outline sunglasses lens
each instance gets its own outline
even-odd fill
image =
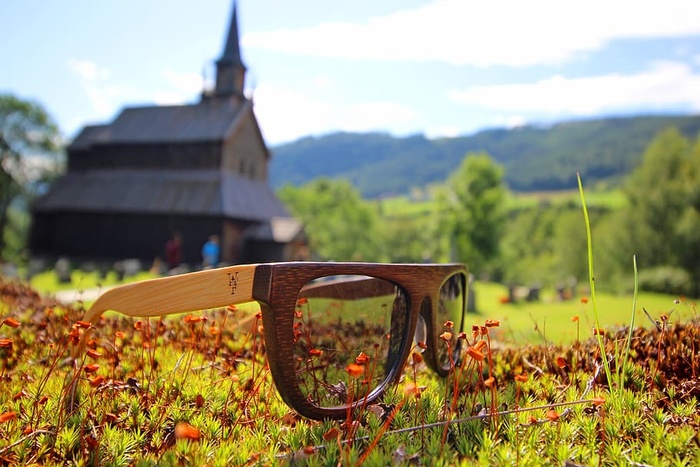
[[[384,383],[392,370],[406,338],[409,323],[408,298],[401,288],[389,281],[368,276],[342,275],[316,279],[306,284],[298,294],[294,321],[294,353],[300,390],[311,403],[321,407],[338,407],[361,401]]]
[[[454,359],[459,349],[459,342],[458,335],[462,328],[462,323],[466,300],[466,278],[464,274],[459,273],[450,277],[442,286],[439,292],[436,320],[437,333],[443,337],[438,339],[437,354],[439,364],[444,368],[449,369],[451,365],[455,363]],[[453,323],[452,328],[446,326],[449,322]]]

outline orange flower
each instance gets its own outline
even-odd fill
[[[506,304],[510,303],[510,298],[507,296],[500,296],[498,300],[500,304]]]
[[[363,365],[368,363],[370,359],[370,357],[363,352],[359,352],[361,353],[356,357],[355,362],[355,363],[359,365]]]
[[[529,379],[528,378],[527,374],[517,374],[519,375],[515,375],[515,380],[519,382],[525,382]]]
[[[13,343],[12,339],[6,338],[0,338],[0,348],[11,348],[13,347]]]
[[[452,333],[448,332],[443,332],[439,337],[445,341],[448,342],[450,341],[452,337]]]
[[[414,382],[410,381],[408,381],[405,385],[403,390],[405,398],[406,397],[412,397],[419,398],[421,395],[421,388],[417,386]]]
[[[180,439],[199,440],[201,436],[200,430],[194,427],[188,423],[183,421],[176,423],[175,430],[175,435],[176,439]]]
[[[105,380],[104,376],[100,375],[98,375],[93,378],[89,380],[89,384],[93,387],[97,387],[101,385],[104,381]]]
[[[597,397],[593,399],[593,403],[595,406],[599,406],[604,404],[605,403],[605,399],[602,397]]]
[[[569,319],[573,322],[578,322],[579,320],[579,316],[573,316]]]
[[[487,335],[488,333],[488,328],[485,326],[480,326],[479,329],[480,334],[483,335]]]
[[[19,321],[11,317],[7,317],[9,318],[4,319],[2,323],[2,324],[10,327],[15,328],[19,327],[20,324]]]
[[[494,377],[491,376],[484,381],[484,385],[489,388],[491,388],[494,386],[495,382],[495,381]]]
[[[424,350],[427,348],[427,344],[425,342],[419,341],[418,340],[417,345],[418,347]]]
[[[588,302],[588,298],[586,297],[581,297],[580,302],[583,304],[587,304]]]
[[[496,327],[500,326],[500,320],[488,319],[485,322],[485,326],[488,327]]]
[[[314,356],[321,356],[323,353],[323,351],[319,349],[314,348],[310,350],[309,351],[309,355]]]
[[[359,364],[354,363],[350,363],[345,369],[351,377],[356,378],[360,376],[364,373],[364,366]]]
[[[422,354],[415,352],[413,353],[412,354],[412,360],[414,365],[420,364],[423,360]]]
[[[444,327],[448,327],[446,328],[451,329],[454,327],[454,322],[450,320],[448,320],[444,323]]]
[[[484,340],[480,340],[473,346],[475,350],[481,351],[481,350],[487,346],[487,342]]]
[[[139,320],[135,322],[134,325],[133,324],[135,330],[140,331],[142,328],[142,322],[143,321]]]
[[[219,330],[218,327],[214,326],[211,326],[209,329],[209,333],[214,336],[219,334]]]
[[[0,423],[3,423],[17,418],[17,414],[15,412],[11,411],[0,414]]]
[[[466,349],[466,353],[472,358],[479,361],[483,361],[484,357],[484,354],[478,350],[473,347],[469,347]]]
[[[102,356],[101,355],[101,354],[95,350],[91,349],[88,349],[86,353],[88,357],[89,357],[96,360],[97,359]]]
[[[560,356],[556,358],[556,363],[559,368],[564,369],[566,368],[568,364],[567,363],[565,359],[562,357]]]
[[[184,317],[184,322],[189,324],[193,324],[208,320],[207,319],[206,316],[196,316],[188,315]]]
[[[336,428],[334,427],[330,429],[325,433],[322,436],[325,441],[330,441],[338,438],[340,431]]]
[[[560,417],[558,413],[555,410],[551,409],[546,412],[545,417],[549,420],[553,422],[558,421]]]
[[[100,366],[97,364],[88,364],[90,365],[86,365],[84,368],[85,373],[91,374],[96,372],[99,370]]]
[[[313,446],[305,446],[302,451],[305,455],[309,456],[315,453],[316,452],[316,448]]]
[[[305,297],[300,297],[302,298],[298,298],[296,303],[298,307],[299,306],[308,304],[308,299]]]
[[[118,338],[123,339],[125,336],[124,332],[118,331],[115,333],[115,337]]]
[[[603,335],[605,334],[605,330],[602,328],[593,328],[593,335]]]
[[[227,311],[233,313],[234,313],[238,310],[236,306],[237,305],[230,305],[227,307]]]
[[[91,323],[86,321],[78,321],[75,323],[77,327],[85,329],[87,329],[91,327]]]

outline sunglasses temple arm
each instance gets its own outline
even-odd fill
[[[127,284],[108,290],[97,299],[89,309],[84,317],[84,321],[94,323],[105,312],[110,310],[119,312],[130,317],[155,317],[245,303],[253,300],[253,282],[256,265],[244,265],[209,270]]]
[[[370,277],[361,277],[357,278],[347,278],[333,279],[316,283],[304,288],[304,296],[308,298],[319,298],[340,299],[347,300],[386,296],[395,293],[395,286],[391,283],[387,281]]]

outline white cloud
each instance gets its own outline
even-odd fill
[[[68,61],[68,68],[78,76],[93,109],[94,113],[90,118],[103,119],[109,118],[126,105],[132,105],[136,103],[152,102],[160,105],[185,103],[201,92],[203,84],[201,75],[189,72],[181,72],[171,69],[165,69],[162,73],[164,85],[156,88],[140,88],[115,84],[111,70],[92,61],[72,59]]]
[[[416,111],[406,106],[389,102],[370,102],[347,105],[332,104],[290,89],[279,88],[263,84],[256,88],[254,96],[255,112],[268,144],[277,144],[295,139],[303,135],[320,134],[336,131],[350,131],[361,132],[366,131],[389,130],[393,125],[410,122],[416,117]]]
[[[184,94],[186,93],[190,95],[201,91],[204,83],[202,75],[194,72],[180,72],[169,68],[164,70],[162,74],[166,82],[170,84],[170,86]]]
[[[70,59],[68,63],[69,68],[79,75],[80,78],[87,82],[93,82],[101,78],[108,78],[111,72],[106,68],[102,68],[97,63],[90,61],[84,60]]]
[[[205,84],[203,77],[199,73],[185,72],[179,72],[172,69],[165,69],[162,75],[164,79],[170,86],[159,89],[152,92],[151,97],[156,104],[163,105],[168,105],[183,104],[202,91]]]
[[[569,60],[581,53],[601,48],[611,40],[622,38],[656,38],[700,34],[697,0],[667,0],[662,3],[631,0],[593,0],[575,3],[558,0],[495,0],[476,3],[460,0],[439,0],[413,10],[405,10],[359,23],[341,22],[324,23],[305,29],[283,29],[245,34],[241,41],[245,48],[256,48],[320,57],[339,57],[356,60],[421,61],[439,61],[454,64],[525,66]]]
[[[549,114],[564,114],[591,115],[624,109],[645,107],[656,108],[672,105],[686,105],[695,110],[700,110],[700,74],[695,74],[687,64],[675,62],[657,62],[646,71],[636,74],[621,74],[617,73],[583,78],[566,78],[562,76],[555,76],[533,83],[477,86],[464,90],[453,90],[449,92],[450,98],[459,103],[514,113],[523,112],[541,112]]]
[[[429,128],[425,131],[426,138],[430,139],[447,138],[451,138],[456,137],[464,133],[463,129],[453,125],[444,126]]]
[[[336,109],[336,114],[342,115],[339,124],[340,128],[346,131],[354,131],[358,132],[376,130],[387,130],[397,124],[404,124],[413,120],[416,116],[416,111],[404,105],[388,102],[369,102],[367,103],[360,103],[351,105],[346,108]]]

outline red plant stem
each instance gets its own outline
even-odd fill
[[[383,424],[379,431],[368,448],[367,448],[358,461],[357,465],[364,463],[367,458],[371,453],[378,443],[381,438],[388,428],[395,417],[406,402],[406,398],[404,398],[396,405],[387,419]]]

